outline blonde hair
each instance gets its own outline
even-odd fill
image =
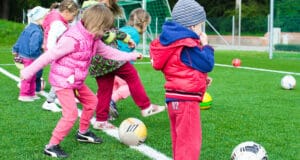
[[[127,23],[129,26],[137,27],[140,30],[144,30],[144,27],[146,27],[150,24],[151,20],[151,17],[149,13],[145,10],[141,8],[138,8],[131,11],[131,15],[130,13],[129,19]]]
[[[107,7],[102,4],[98,4],[91,7],[90,7],[83,12],[82,20],[83,24],[87,30],[98,37],[98,36],[102,36],[104,32],[110,29],[113,25],[114,20],[113,13]]]
[[[52,3],[51,7],[50,5],[50,10],[54,9],[58,9],[61,13],[62,12],[66,10],[70,12],[71,13],[78,13],[79,9],[79,7],[77,3],[72,0],[63,0],[62,2],[58,3],[59,2]]]

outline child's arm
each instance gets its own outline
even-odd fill
[[[105,33],[104,34],[102,38],[102,41],[106,44],[110,44],[115,41],[118,40],[122,41],[123,42],[128,44],[130,46],[128,47],[134,48],[136,45],[134,41],[132,40],[130,35],[122,31],[118,30],[113,30],[109,31]]]
[[[43,32],[37,32],[37,31],[33,33],[30,38],[29,42],[29,46],[30,54],[36,54],[34,55],[41,54],[41,45],[43,41]]]
[[[58,39],[67,29],[65,25],[64,26],[63,22],[59,21],[53,21],[51,25],[50,24],[50,29],[48,35],[47,44],[44,45],[46,45],[48,49],[53,48],[56,44]]]
[[[37,72],[53,61],[58,59],[70,53],[74,52],[75,46],[77,44],[75,40],[73,38],[65,37],[63,38],[61,38],[57,45],[53,48],[49,50],[43,54],[38,58],[31,64],[22,70],[21,71],[21,79],[27,79],[31,77]]]
[[[105,58],[114,60],[119,61],[129,61],[139,59],[143,58],[141,54],[136,52],[132,52],[132,54],[124,54],[128,52],[123,52],[106,45],[101,41],[99,39],[98,44],[97,53]]]

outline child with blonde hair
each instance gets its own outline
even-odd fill
[[[75,19],[77,14],[79,10],[79,6],[72,0],[63,0],[63,1],[59,3],[57,2],[53,3],[50,8],[51,9],[50,13],[46,16],[42,26],[43,26],[44,32],[44,38],[43,47],[45,51],[46,51],[52,48],[56,45],[57,41],[60,37],[69,27],[69,23],[70,23]],[[55,93],[54,89],[51,87],[50,91],[47,97],[47,100],[43,103],[42,108],[46,110],[49,110],[53,112],[60,112],[61,110],[55,103],[56,96]]]
[[[106,58],[117,60],[123,60],[127,61],[134,60],[141,58],[141,54],[134,52],[130,54],[126,54],[118,50],[105,45],[100,39],[105,31],[111,28],[114,20],[112,12],[108,8],[103,5],[95,5],[84,11],[82,19],[64,33],[58,41],[54,48],[50,49],[41,56],[29,66],[25,68],[21,71],[21,76],[23,79],[27,79],[31,77],[40,69],[51,63],[49,78],[50,83],[54,88],[62,107],[62,117],[59,121],[53,132],[49,143],[45,146],[44,153],[50,156],[64,158],[68,156],[60,147],[59,145],[64,138],[70,131],[76,122],[78,115],[78,111],[75,99],[76,97],[83,106],[79,124],[79,129],[76,135],[77,142],[102,143],[102,139],[89,130],[90,121],[94,112],[98,101],[95,95],[84,82],[87,76],[91,59],[95,54],[99,54]]]
[[[110,108],[110,102],[114,85],[114,80],[116,76],[117,76],[126,81],[125,85],[128,85],[129,90],[125,89],[126,95],[131,94],[134,101],[141,110],[141,114],[145,117],[153,115],[161,112],[165,110],[165,106],[159,106],[151,103],[150,99],[148,97],[140,79],[137,71],[132,64],[128,61],[118,62],[113,65],[109,65],[108,70],[102,70],[103,66],[107,65],[106,61],[102,59],[93,59],[92,64],[90,68],[90,72],[92,76],[96,77],[98,87],[97,96],[99,102],[96,109],[96,121],[94,124],[94,129],[111,129],[115,127],[108,121]],[[120,31],[124,32],[130,35],[131,39],[136,43],[134,44],[139,44],[140,40],[140,34],[144,33],[151,20],[149,13],[143,9],[139,8],[132,11],[129,18],[128,25],[121,28],[120,27]],[[128,46],[128,44],[118,40],[117,44],[119,49],[123,51],[130,52],[135,49]],[[113,114],[117,117],[116,109]]]
[[[164,87],[168,113],[169,117],[172,143],[173,159],[176,160],[198,160],[200,157],[202,141],[202,137],[201,120],[199,104],[202,100],[208,86],[211,82],[212,79],[208,78],[207,73],[212,71],[214,64],[214,49],[209,45],[207,35],[201,30],[206,20],[206,14],[204,9],[199,3],[194,0],[179,0],[172,9],[172,21],[168,21],[163,24],[161,35],[150,44],[150,56],[152,65],[156,70],[160,70],[164,75],[166,81]]]
[[[43,31],[41,27],[41,26],[43,22],[44,18],[48,12],[48,9],[38,6],[32,9],[27,15],[30,20],[30,22],[28,25],[21,34],[16,43],[13,47],[12,51],[15,57],[14,61],[15,59],[16,64],[19,64],[20,68],[28,66],[36,59],[42,54]],[[41,71],[36,75],[30,78],[25,80],[21,80],[20,87],[20,93],[18,99],[20,101],[27,102],[31,102],[37,99],[41,99],[35,94],[36,88],[36,76],[41,75]]]

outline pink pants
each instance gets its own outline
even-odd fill
[[[130,93],[129,88],[125,80],[124,80],[117,76],[115,76],[114,83],[113,87],[112,100],[116,102],[122,99],[124,99],[130,96]]]
[[[20,95],[21,96],[33,96],[35,95],[36,83],[36,75],[35,75],[30,78],[25,80],[21,80]],[[34,60],[34,59],[23,58],[23,62],[24,66],[25,67],[29,66]]]
[[[81,88],[77,89],[79,95],[75,95],[75,91],[72,89],[63,89],[56,91],[56,94],[61,104],[62,108],[62,117],[59,121],[56,127],[52,133],[52,136],[49,144],[51,144],[55,145],[60,143],[63,139],[70,131],[74,125],[78,117],[78,112],[77,105],[75,101],[75,97],[79,100],[83,107],[81,116],[80,118],[79,131],[84,132],[88,130],[90,123],[90,121],[92,117],[95,110],[95,108],[97,104],[97,98],[91,90],[84,84]]]
[[[97,97],[99,102],[96,109],[96,120],[99,121],[107,121],[108,119],[109,107],[110,99],[111,101],[113,87],[114,79],[116,75],[125,80],[128,85],[131,95],[134,101],[139,107],[140,109],[144,109],[149,107],[151,103],[149,98],[146,93],[138,74],[137,70],[134,67],[130,62],[126,62],[125,64],[118,69],[114,71],[103,76],[96,77],[97,84],[98,86]]]
[[[193,101],[179,101],[177,102],[170,102],[166,105],[168,105],[168,111],[170,122],[171,134],[172,142],[173,160],[198,160],[200,156],[200,152],[202,143],[202,131],[201,126],[200,113],[199,102]]]

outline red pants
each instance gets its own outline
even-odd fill
[[[137,70],[134,67],[130,62],[126,62],[125,64],[118,69],[114,71],[103,76],[97,77],[96,78],[98,86],[97,97],[99,102],[96,108],[96,120],[99,121],[107,121],[108,117],[109,109],[109,104],[112,96],[112,92],[114,83],[114,79],[116,75],[125,80],[128,85],[131,95],[134,101],[140,109],[144,109],[150,106],[151,103],[149,98],[146,93],[138,74]]]
[[[201,126],[200,113],[199,102],[193,101],[180,101],[178,102],[170,102],[166,105],[168,105],[168,111],[170,122],[171,134],[172,142],[173,160],[198,160],[200,156],[200,152],[202,143],[202,131]]]
[[[63,139],[70,131],[78,118],[78,110],[76,102],[75,103],[75,94],[73,89],[62,89],[55,92],[61,104],[62,110],[62,117],[57,124],[56,127],[52,133],[52,136],[49,144],[51,144],[55,145],[60,143]],[[82,105],[82,113],[80,119],[79,127],[79,131],[84,132],[88,130],[90,123],[90,121],[93,116],[95,109],[96,104],[97,106],[97,99],[93,92],[84,84],[81,88],[77,89],[78,93],[76,97],[80,102]]]

